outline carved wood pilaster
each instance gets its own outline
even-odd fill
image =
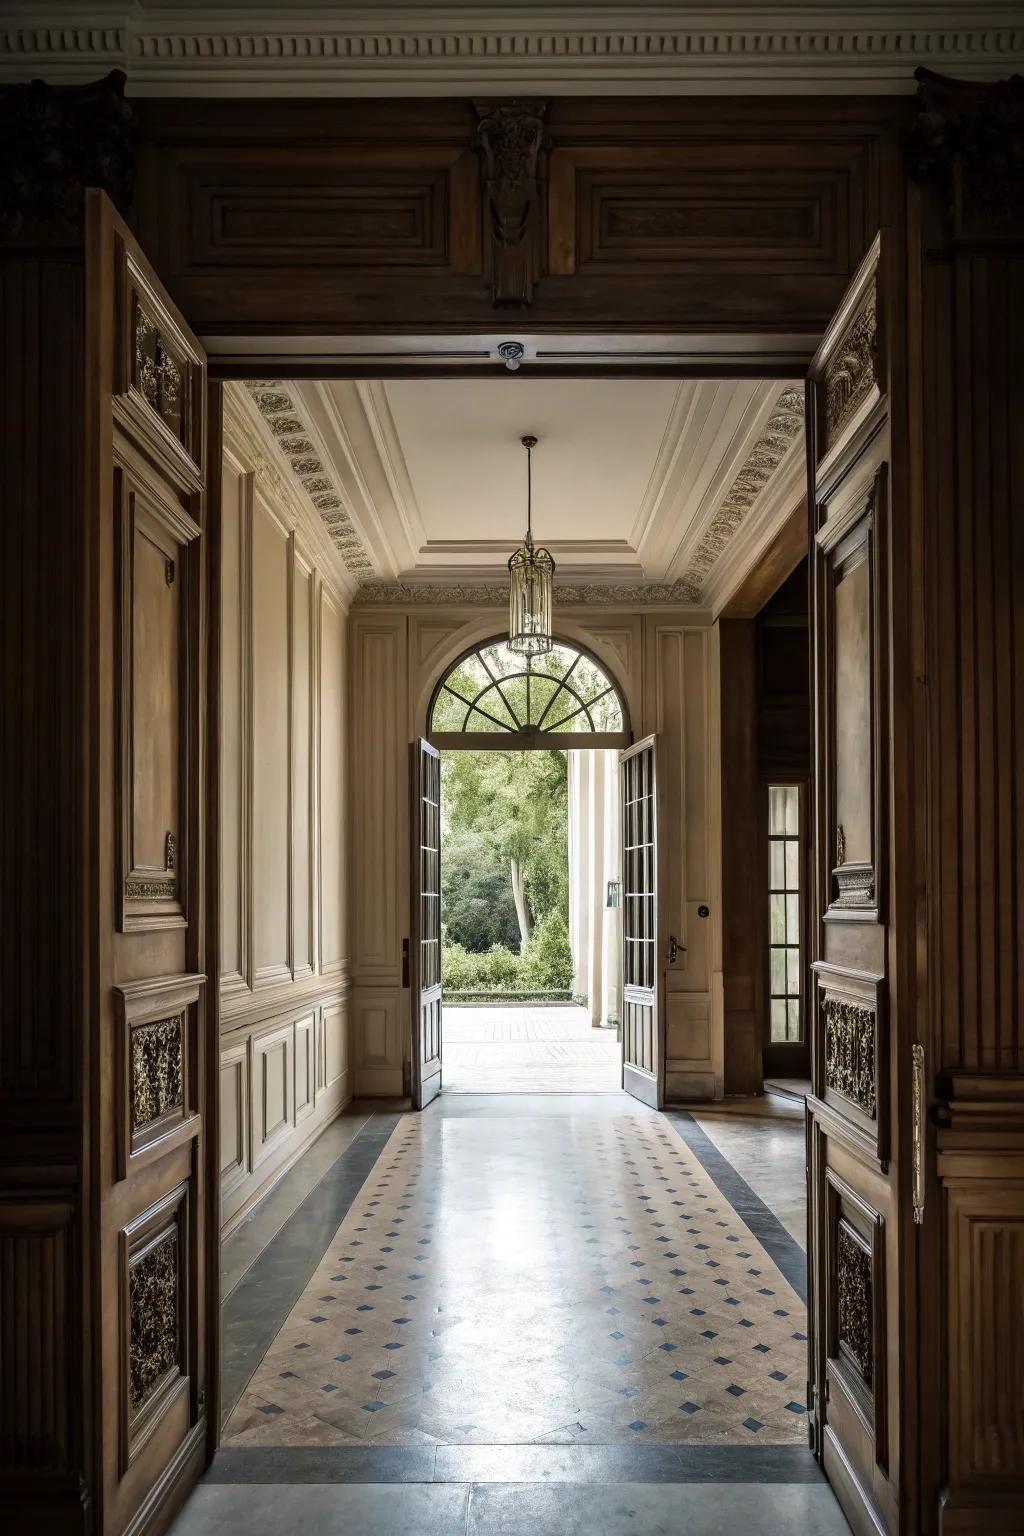
[[[914,72],[918,83],[918,111],[905,136],[904,146],[909,174],[916,179],[937,184],[944,196],[951,235],[954,241],[1024,239],[1024,76],[989,83],[953,79],[920,67]]]
[[[543,257],[542,152],[547,147],[544,120],[548,102],[534,99],[474,102],[479,121],[473,143],[481,153],[485,206],[485,243],[489,260],[493,300],[496,306],[521,307],[531,303],[535,283],[541,274]]]
[[[84,223],[84,195],[86,187],[102,188],[122,211],[132,202],[134,176],[135,113],[124,97],[125,74],[115,69],[102,79],[83,86],[57,87],[40,80],[0,87],[0,142],[4,146],[0,175],[0,238],[80,236]]]

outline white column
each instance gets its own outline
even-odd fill
[[[607,883],[619,878],[620,854],[618,776],[618,755],[613,751],[570,751],[568,755],[569,822],[570,940],[574,964],[574,992],[587,998],[592,1025],[616,1023],[620,1018],[619,1001],[621,954],[620,930],[621,911],[606,908]]]

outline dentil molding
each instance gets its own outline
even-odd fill
[[[165,4],[163,0],[130,0],[120,5],[90,5],[83,0],[24,0],[6,7],[0,34],[0,79],[89,80],[113,68],[125,69],[131,96],[437,95],[541,91],[553,94],[731,94],[912,93],[914,67],[924,65],[966,78],[991,80],[1024,65],[1024,32],[1018,0],[991,0],[985,4],[932,0],[893,5],[880,0],[851,4],[792,3],[776,7],[736,3],[612,5],[557,4],[482,4],[453,0],[446,4],[280,4]]]

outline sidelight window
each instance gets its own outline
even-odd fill
[[[769,993],[770,1039],[772,1043],[795,1043],[803,1040],[802,980],[801,867],[801,791],[799,785],[770,785],[769,790],[768,838],[769,846]]]

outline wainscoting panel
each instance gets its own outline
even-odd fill
[[[355,1031],[354,1049],[355,1091],[357,1095],[400,1096],[403,1092],[403,1065],[408,1027],[408,991],[403,989],[376,989],[360,988],[356,995],[353,1014]]]
[[[294,1076],[294,1024],[286,1024],[254,1035],[252,1045],[253,1065],[252,1125],[253,1163],[255,1170],[274,1152],[277,1140],[288,1131],[294,1122],[295,1091]]]
[[[225,1235],[235,1228],[255,1203],[352,1098],[349,1062],[349,992],[334,989],[301,1010],[293,1008],[272,1022],[238,1027],[221,1039],[221,1177],[222,1229]]]
[[[351,1098],[348,1017],[348,941],[345,897],[347,700],[345,684],[346,611],[344,577],[314,510],[305,508],[273,469],[259,434],[259,418],[244,391],[231,385],[225,392],[225,449],[223,471],[222,627],[221,906],[225,938],[221,978],[221,1189],[223,1230],[229,1231]]]
[[[3,1471],[10,1475],[60,1478],[74,1475],[76,1453],[71,1430],[71,1402],[74,1395],[74,1350],[69,1328],[74,1306],[76,1263],[73,1203],[69,1200],[26,1198],[0,1203],[0,1274],[3,1278],[3,1306],[0,1315],[0,1348],[5,1366],[0,1374],[0,1421]]]

